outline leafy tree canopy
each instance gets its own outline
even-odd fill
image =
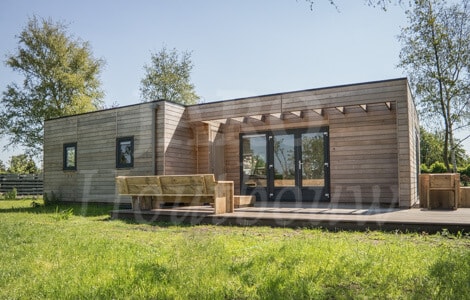
[[[5,63],[24,78],[22,84],[14,83],[9,84],[2,95],[0,111],[0,136],[9,136],[11,145],[21,145],[32,155],[41,154],[43,142],[43,130],[44,120],[59,117],[96,110],[102,105],[103,92],[100,88],[99,74],[104,63],[101,59],[93,59],[89,44],[68,35],[66,31],[67,27],[62,23],[33,17],[29,19],[28,23],[21,33],[17,36],[19,45],[15,53],[7,57]]]
[[[400,55],[400,66],[407,72],[417,100],[422,122],[437,130],[443,130],[444,136],[442,157],[447,168],[450,172],[452,163],[454,172],[456,172],[458,143],[454,136],[456,131],[469,128],[470,122],[470,9],[469,0],[463,0],[450,5],[445,0],[417,0],[407,12],[409,25],[403,29],[399,39],[403,45]]]
[[[374,7],[378,7],[386,11],[389,6],[389,5],[394,4],[403,4],[404,0],[364,0],[364,3],[369,6]],[[314,11],[315,4],[319,1],[317,0],[304,0],[310,5],[310,9]],[[338,9],[339,9],[339,5],[337,4],[338,0],[325,0],[327,1],[332,5]]]
[[[165,46],[161,51],[151,54],[151,63],[144,66],[145,75],[141,82],[141,96],[144,101],[150,101],[162,99],[185,105],[196,104],[199,99],[194,90],[194,86],[190,81],[190,74],[193,67],[191,59],[191,52],[186,52],[178,53],[177,49],[168,50]]]
[[[3,161],[1,159],[0,162],[0,174],[2,174],[6,172],[6,170],[7,172],[6,167]]]
[[[444,153],[444,132],[429,132],[421,126],[420,131],[420,159],[421,163],[429,167],[436,162],[442,162]],[[456,150],[456,162],[458,167],[462,167],[467,166],[470,162],[469,157],[465,150],[461,145],[457,145]]]
[[[39,173],[39,170],[36,165],[33,159],[29,156],[25,154],[20,154],[22,155],[12,156],[10,162],[10,166],[8,169],[8,173],[15,174],[35,174]]]

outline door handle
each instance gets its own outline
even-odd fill
[[[298,169],[301,170],[302,168],[303,163],[302,162],[300,159],[298,162]]]

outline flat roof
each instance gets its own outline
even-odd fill
[[[46,122],[49,121],[66,118],[84,115],[109,111],[127,108],[135,106],[146,105],[150,103],[169,102],[173,104],[178,105],[184,107],[189,107],[209,105],[225,102],[237,101],[244,100],[256,97],[267,97],[272,96],[285,95],[302,92],[307,92],[324,90],[331,89],[364,85],[396,81],[407,80],[406,76],[405,77],[390,79],[383,80],[373,81],[339,85],[308,89],[291,91],[260,95],[256,95],[245,97],[228,99],[224,100],[212,101],[206,103],[202,103],[190,105],[185,105],[173,102],[163,99],[156,100],[147,102],[138,103],[127,105],[102,109],[97,110],[83,113],[52,118],[45,120]]]

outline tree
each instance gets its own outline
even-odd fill
[[[25,154],[21,154],[21,155],[12,156],[10,162],[10,166],[8,170],[8,173],[17,174],[35,174],[39,173],[39,170],[36,165],[33,159],[29,156]]]
[[[178,53],[176,49],[168,50],[165,47],[159,52],[151,54],[151,64],[143,66],[146,73],[144,77],[141,81],[141,96],[144,101],[150,101],[162,99],[177,103],[188,105],[191,104],[196,104],[199,98],[194,91],[194,85],[190,83],[190,74],[193,67],[191,60],[191,52],[186,52]]]
[[[32,155],[38,155],[42,152],[44,120],[64,116],[92,111],[100,107],[104,94],[100,88],[101,83],[98,77],[104,62],[102,60],[93,58],[88,43],[74,38],[66,33],[67,27],[62,23],[33,17],[29,19],[28,23],[18,37],[19,45],[16,53],[7,57],[6,64],[24,77],[22,85],[15,83],[9,84],[3,93],[0,120],[0,136],[9,136],[11,145],[21,145]]]
[[[458,145],[455,138],[455,132],[470,126],[470,37],[470,13],[469,0],[463,0],[459,3],[448,5],[444,0],[417,0],[407,12],[409,26],[402,29],[399,39],[403,45],[400,55],[400,65],[409,75],[411,86],[415,93],[416,98],[419,102],[418,106],[422,119],[427,119],[429,124],[437,124],[444,130],[443,160],[448,170],[457,171],[456,152]]]
[[[6,173],[7,169],[6,171],[6,167],[3,161],[1,159],[0,161],[0,174]]]
[[[420,127],[420,158],[421,164],[426,164],[424,165],[429,166],[435,162],[442,161],[443,155],[443,134],[439,135],[438,133],[431,133],[427,131],[422,127]]]
[[[421,164],[424,164],[429,167],[436,162],[442,162],[444,153],[444,132],[436,132],[432,133],[427,131],[422,127],[420,129],[420,158]],[[467,166],[469,158],[465,150],[461,145],[457,143],[455,153],[457,166]]]
[[[376,7],[378,7],[386,11],[388,6],[393,3],[394,4],[403,4],[404,0],[364,0],[364,3],[369,6]],[[304,0],[310,5],[310,9],[314,11],[314,6],[317,1],[313,0]],[[338,5],[336,0],[327,0],[330,4],[339,9]]]

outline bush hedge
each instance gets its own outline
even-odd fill
[[[426,164],[421,164],[420,169],[421,169],[421,173],[447,173],[447,170],[444,163],[440,162],[436,162],[429,166],[425,165]],[[460,177],[461,183],[465,186],[470,186],[470,165],[464,167],[460,167],[456,170],[460,173]]]

